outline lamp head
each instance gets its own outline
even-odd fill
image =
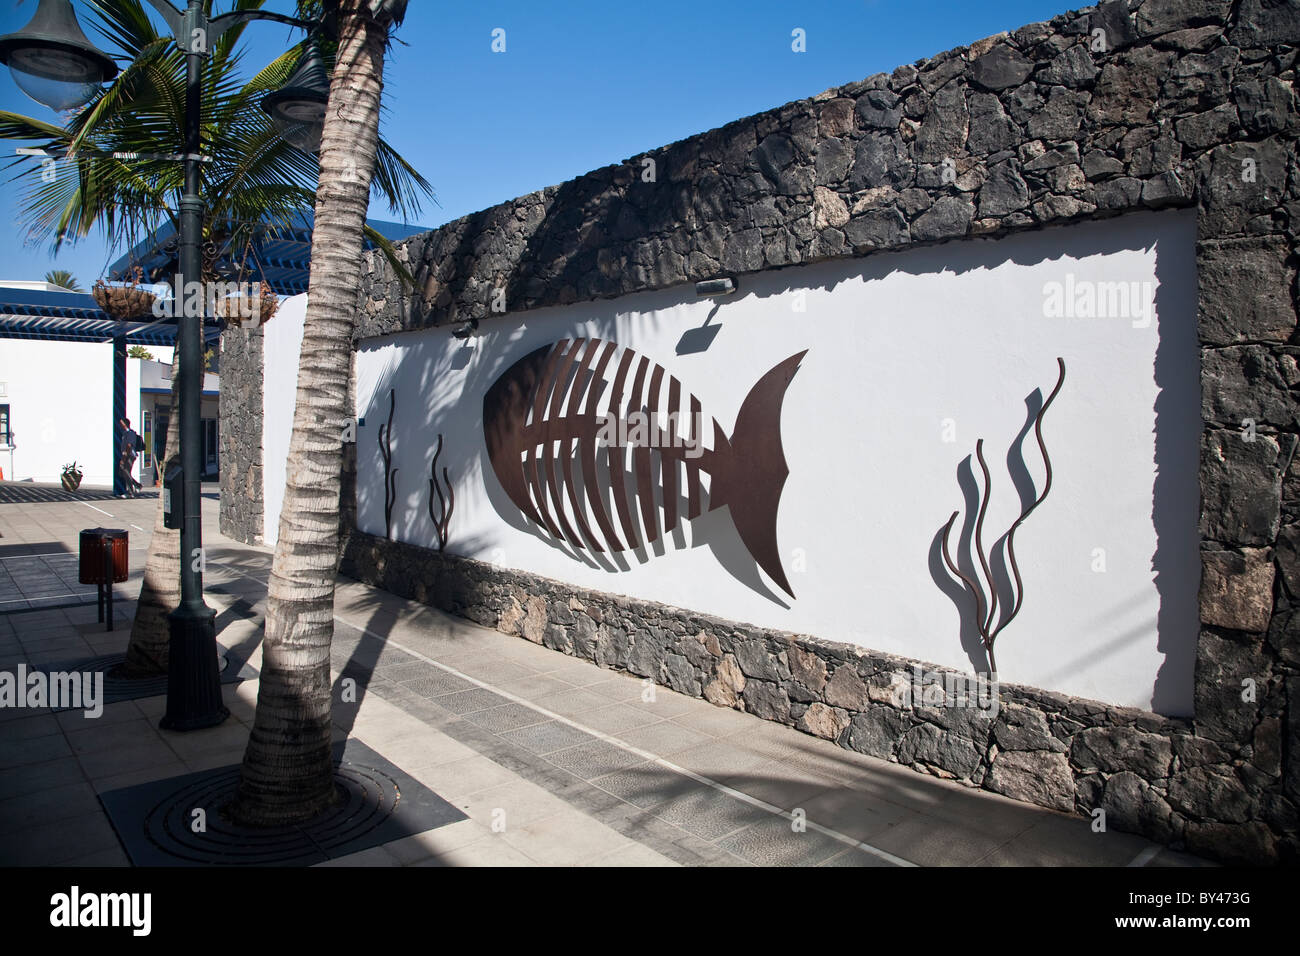
[[[80,107],[90,100],[99,86],[117,75],[118,69],[113,59],[94,46],[81,30],[70,0],[40,0],[33,18],[22,30],[0,37],[0,61],[8,65],[15,82],[27,96],[58,112]]]

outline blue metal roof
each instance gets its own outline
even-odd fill
[[[232,250],[222,258],[233,273],[242,273],[247,281],[267,281],[277,295],[286,297],[308,291],[311,239],[315,215],[305,211],[289,226],[267,224],[253,243],[250,253],[245,259],[243,249]],[[175,228],[168,222],[111,264],[108,275],[115,280],[127,279],[137,266],[144,272],[144,283],[170,282],[177,268],[178,245]],[[385,238],[395,241],[427,231],[427,227],[370,219],[367,224]],[[366,242],[365,248],[372,249],[374,244]]]
[[[177,328],[173,319],[159,319],[150,315],[135,320],[120,322],[101,310],[90,294],[0,287],[0,338],[31,339],[79,342],[105,342],[124,332],[129,345],[174,346]],[[205,338],[211,340],[220,332],[215,320],[209,320],[209,326],[205,330]]]

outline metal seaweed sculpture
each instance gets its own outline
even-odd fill
[[[445,497],[438,481],[437,462],[442,450],[443,438],[441,432],[437,439],[437,446],[432,460],[429,487],[428,509],[430,518],[434,526],[440,552],[444,550],[448,541],[449,524],[454,505],[454,492],[447,468],[443,466],[442,477],[446,487]],[[435,494],[438,500],[438,508],[435,514],[434,501]]]
[[[395,500],[395,485],[398,469],[392,467],[391,437],[392,433],[392,422],[395,409],[395,390],[390,388],[390,410],[387,425],[380,425],[378,438],[380,453],[384,463],[385,515],[385,536],[391,540],[391,527],[392,511]]]
[[[983,476],[983,488],[974,531],[974,543],[984,581],[964,574],[952,559],[949,546],[950,532],[960,512],[955,510],[942,530],[942,554],[945,565],[973,596],[976,604],[977,625],[982,644],[988,655],[990,672],[997,674],[994,646],[995,638],[1017,615],[1023,603],[1023,583],[1014,552],[1014,535],[1026,519],[1045,499],[1052,486],[1052,467],[1042,435],[1042,423],[1046,413],[1062,387],[1065,376],[1065,362],[1058,356],[1059,377],[1055,387],[1034,418],[1034,434],[1044,462],[1046,474],[1043,490],[1012,524],[1004,536],[1006,561],[1012,573],[1010,609],[1008,614],[1005,604],[999,613],[997,585],[990,566],[989,553],[983,548],[983,525],[990,498],[990,473],[982,453],[983,439],[977,440],[975,456]],[[987,581],[988,595],[986,599],[983,584]]]

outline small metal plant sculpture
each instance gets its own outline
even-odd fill
[[[440,432],[431,466],[431,474],[429,482],[430,492],[428,502],[429,515],[434,527],[437,538],[439,551],[444,551],[448,540],[449,523],[454,506],[454,492],[447,468],[444,466],[442,470],[442,482],[446,485],[445,497],[438,480],[437,462],[442,450],[443,437]],[[438,500],[438,508],[435,514],[434,500],[435,494]]]
[[[77,463],[75,461],[64,466],[61,473],[61,483],[65,490],[71,492],[77,490],[82,480],[83,474],[82,470],[77,467]]]
[[[398,469],[392,467],[391,437],[393,416],[395,409],[395,390],[390,388],[390,411],[386,425],[380,425],[378,437],[380,453],[384,463],[385,515],[385,536],[391,540],[391,525],[392,511],[395,500],[395,482]]]
[[[1023,583],[1014,552],[1014,535],[1026,519],[1043,501],[1052,487],[1052,466],[1043,440],[1041,427],[1045,414],[1062,387],[1065,376],[1065,362],[1058,356],[1059,378],[1054,388],[1034,418],[1035,437],[1044,461],[1046,476],[1043,490],[1012,524],[1004,536],[986,553],[983,544],[983,524],[990,498],[990,473],[982,453],[983,439],[977,440],[975,456],[983,476],[983,487],[972,539],[984,580],[966,575],[952,559],[949,546],[950,533],[961,511],[954,511],[942,531],[942,557],[947,568],[973,596],[976,604],[977,626],[982,644],[988,655],[990,672],[996,676],[997,668],[994,652],[994,643],[997,636],[1018,614],[1023,602]],[[1004,605],[999,614],[997,583],[991,570],[989,558],[999,544],[1004,542],[1006,561],[1013,577],[1010,588],[1010,609]],[[986,597],[983,589],[986,582],[988,593]]]

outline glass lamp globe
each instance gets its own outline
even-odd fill
[[[118,70],[112,59],[92,45],[82,33],[69,0],[41,0],[32,20],[23,30],[0,37],[0,61],[7,65],[16,84],[30,98],[58,112],[77,108],[89,101],[101,84],[117,75]]]

